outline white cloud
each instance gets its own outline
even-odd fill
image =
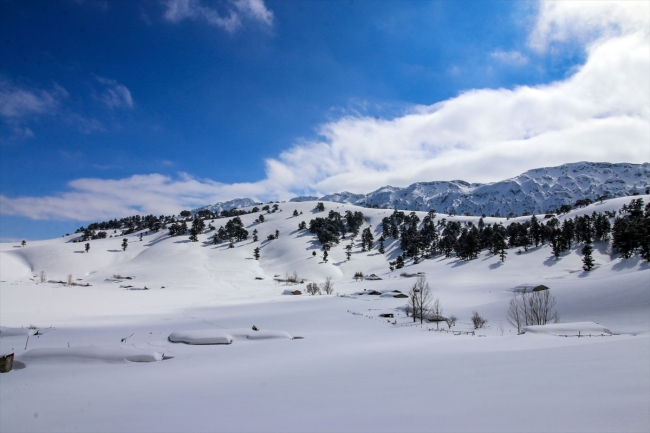
[[[266,177],[261,182],[224,184],[208,180],[198,180],[185,175],[175,179],[155,174],[116,180],[82,179],[70,183],[72,191],[49,197],[0,198],[0,212],[42,218],[94,219],[142,212],[161,213],[177,212],[181,209],[244,196],[264,200],[289,197],[293,195],[342,191],[367,192],[387,184],[402,186],[418,181],[462,179],[473,182],[496,181],[519,174],[527,169],[578,161],[647,162],[650,150],[650,53],[648,13],[644,14],[647,27],[638,26],[638,15],[628,14],[626,2],[617,13],[616,5],[580,2],[580,10],[557,6],[564,2],[542,7],[530,39],[544,47],[573,39],[571,28],[580,29],[580,35],[589,35],[585,46],[587,61],[567,78],[550,84],[509,89],[476,89],[430,106],[416,106],[405,115],[389,120],[355,116],[344,117],[321,126],[320,139],[298,144],[266,162]],[[593,6],[597,12],[582,10]],[[597,19],[605,12],[608,18]]]
[[[111,180],[87,178],[75,180],[69,183],[71,191],[48,197],[22,197],[13,199],[0,195],[0,213],[10,215],[21,215],[36,219],[59,219],[86,220],[117,217],[139,213],[168,214],[175,213],[184,208],[189,208],[221,200],[232,195],[255,195],[262,192],[262,188],[256,184],[240,185],[227,185],[208,180],[199,180],[182,173],[175,179],[158,174],[137,175],[117,180]]]
[[[529,37],[529,45],[533,48],[542,52],[548,49],[551,44],[572,41],[583,44],[587,44],[599,39],[608,39],[625,34],[642,33],[647,38],[650,27],[648,20],[650,13],[650,2],[645,1],[615,0],[570,1],[541,1],[536,23]]]
[[[44,114],[53,114],[58,108],[60,101],[68,96],[68,92],[62,87],[55,84],[51,91],[32,89],[21,87],[1,78],[0,81],[0,116],[6,119],[19,119],[30,116]]]
[[[522,66],[528,64],[528,58],[524,55],[517,51],[506,51],[498,50],[491,53],[490,54],[491,57],[501,62],[517,66]]]
[[[204,20],[210,24],[221,28],[229,32],[233,32],[242,27],[242,21],[246,19],[257,22],[263,25],[270,27],[273,25],[274,17],[273,13],[268,9],[262,0],[229,0],[221,3],[222,11],[217,10],[203,5],[201,0],[164,0],[165,9],[164,18],[172,22],[178,22],[188,19],[200,19]]]
[[[111,109],[118,108],[133,108],[133,101],[131,93],[127,87],[119,83],[115,80],[96,76],[97,81],[105,86],[105,89],[99,97],[99,99]]]

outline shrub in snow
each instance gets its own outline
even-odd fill
[[[479,314],[477,311],[473,311],[473,315],[471,318],[472,322],[474,326],[474,329],[477,329],[484,328],[488,321],[481,316]]]
[[[321,292],[320,288],[317,283],[308,283],[306,287],[307,293],[309,293],[311,295],[320,294]]]

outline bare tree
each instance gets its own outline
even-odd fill
[[[557,312],[552,310],[556,303],[555,299],[548,290],[529,293],[523,293],[514,297],[510,302],[507,312],[507,320],[513,326],[517,327],[518,333],[521,333],[524,326],[537,325],[544,325],[548,323],[559,323],[559,316]]]
[[[457,319],[457,317],[453,315],[452,315],[445,319],[449,329],[454,326],[455,326]]]
[[[41,271],[40,274],[40,281],[41,283],[45,283],[47,279],[45,271]]]
[[[308,283],[306,287],[307,293],[309,293],[311,295],[320,294],[321,292],[319,287],[317,283],[313,282],[315,283]]]
[[[434,321],[436,324],[436,329],[440,328],[439,327],[439,322],[444,321],[446,319],[443,315],[443,309],[440,302],[437,297],[433,302],[431,307],[429,311],[429,317],[428,317],[430,321]]]
[[[326,281],[323,286],[323,291],[328,295],[332,294],[333,292],[333,288],[334,284],[331,282],[332,278],[333,277],[328,277],[327,276]]]
[[[481,316],[479,314],[477,311],[473,311],[473,315],[471,318],[472,322],[474,326],[474,329],[478,329],[483,328],[488,321]]]
[[[413,311],[413,318],[415,323],[417,317],[419,317],[422,325],[425,315],[428,313],[432,298],[429,285],[426,281],[426,277],[423,275],[419,275],[416,282],[409,292],[409,304]]]

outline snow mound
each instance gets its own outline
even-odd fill
[[[169,335],[168,340],[175,343],[180,342],[188,344],[197,345],[224,344],[230,344],[236,339],[249,339],[253,340],[266,339],[293,339],[294,337],[286,331],[272,330],[256,330],[242,328],[240,329],[215,329],[201,330],[181,331],[173,332]]]
[[[299,290],[295,289],[287,289],[283,291],[283,295],[300,295],[303,293]]]
[[[233,336],[227,330],[213,329],[205,330],[183,331],[173,332],[168,336],[168,341],[176,343],[183,343],[197,345],[224,344],[231,344],[233,340]]]
[[[19,359],[23,362],[28,365],[32,363],[66,363],[75,362],[84,363],[101,362],[110,363],[133,362],[153,362],[163,360],[163,355],[154,351],[144,351],[129,347],[99,347],[92,346],[88,347],[60,348],[42,348],[32,349],[19,356]]]
[[[522,329],[526,333],[534,333],[538,334],[578,336],[579,335],[599,335],[603,334],[608,335],[612,335],[612,332],[607,328],[599,324],[592,322],[576,322],[572,323],[564,323],[541,325],[527,326]]]
[[[36,329],[24,328],[16,328],[6,327],[0,326],[0,338],[8,337],[23,336],[34,335],[37,331]]]

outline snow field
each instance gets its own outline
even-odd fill
[[[595,271],[582,272],[581,256],[577,247],[555,261],[547,245],[519,255],[511,249],[505,263],[483,252],[475,261],[435,258],[389,273],[387,261],[399,254],[398,241],[386,242],[386,257],[376,251],[361,252],[357,241],[350,262],[345,262],[345,239],[330,251],[329,263],[322,263],[322,250],[312,234],[296,231],[299,222],[326,215],[330,211],[361,210],[377,241],[381,218],[392,211],[325,202],[325,215],[312,213],[315,202],[281,203],[282,212],[265,214],[266,223],[253,224],[256,214],[241,217],[250,233],[257,227],[261,242],[238,242],[234,249],[205,244],[209,234],[200,235],[200,243],[188,243],[187,236],[169,238],[162,232],[130,235],[127,252],[120,251],[121,238],[91,241],[91,251],[83,254],[83,244],[67,242],[71,237],[29,243],[23,248],[0,244],[0,323],[2,326],[25,329],[31,323],[43,329],[53,327],[41,336],[30,335],[27,350],[25,334],[3,336],[0,328],[0,352],[14,352],[27,366],[23,369],[0,375],[0,431],[647,431],[650,427],[650,267],[636,258],[625,261],[611,257],[605,245],[594,244]],[[603,327],[616,334],[610,337],[562,338],[554,330],[520,335],[505,321],[512,288],[522,284],[546,284],[556,298],[562,326],[573,330]],[[470,319],[473,309],[490,321],[475,336],[430,332],[435,323],[414,326],[401,309],[406,300],[371,295],[354,296],[354,292],[396,290],[407,292],[416,279],[398,277],[401,271],[425,273],[435,298],[440,298],[445,315],[457,315],[459,323],[451,330],[472,331]],[[263,332],[282,330],[305,339],[236,339],[232,345],[174,344],[167,339],[174,332],[191,336],[251,334],[254,324]],[[322,283],[326,277],[333,277],[334,292],[345,296],[306,296],[305,285],[287,286],[274,280],[294,271],[308,282]],[[120,354],[174,357],[163,362],[136,363],[117,357]],[[630,199],[613,199],[574,212],[617,209]],[[90,286],[38,283],[42,269],[50,281],[65,281],[69,273]],[[358,271],[383,277],[381,281],[355,281],[351,278]],[[84,363],[63,356],[67,353],[87,353]],[[283,296],[284,290],[296,288],[304,293],[300,296]],[[56,354],[47,362],[33,358],[34,354]],[[395,312],[394,325],[378,313]],[[280,231],[280,239],[266,242],[266,235]],[[128,290],[120,285],[146,286],[149,290]],[[259,261],[253,259],[252,249],[261,248]],[[112,280],[114,273],[134,280]],[[477,221],[477,217],[440,218]],[[214,220],[217,228],[228,219]],[[295,208],[304,215],[292,217]]]

